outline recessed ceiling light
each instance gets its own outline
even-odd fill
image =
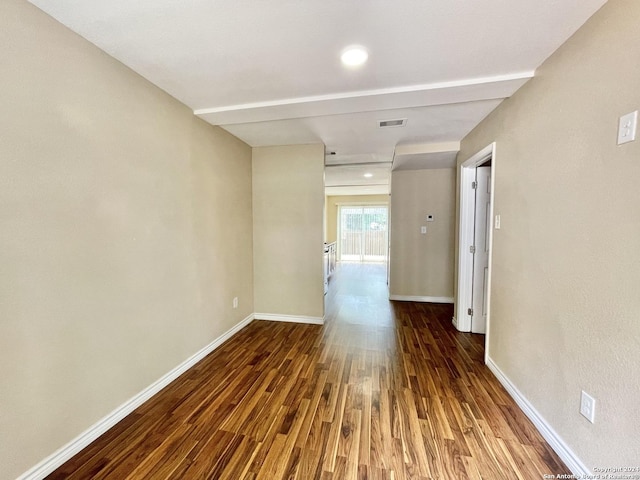
[[[368,57],[368,53],[363,47],[359,46],[351,46],[346,48],[342,51],[341,58],[342,63],[346,66],[350,67],[354,67],[359,66],[363,64],[367,61]]]
[[[366,178],[370,178],[374,175],[371,173],[365,173],[364,176]]]

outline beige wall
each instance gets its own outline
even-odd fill
[[[640,384],[640,251],[638,247],[640,238],[640,140],[621,146],[616,145],[618,116],[640,108],[640,3],[636,0],[611,0],[537,71],[535,78],[504,103],[463,140],[460,162],[490,143],[497,140],[495,198],[495,213],[501,214],[501,230],[494,230],[493,278],[490,356],[588,468],[636,466],[640,457],[640,403],[637,397]],[[581,389],[596,397],[596,424],[591,424],[578,413]]]
[[[323,248],[324,172],[324,145],[315,145],[263,147],[253,149],[253,188],[255,311],[262,314],[304,316],[322,318],[324,314],[323,285]]]
[[[453,298],[455,223],[455,170],[451,168],[413,171],[396,171],[392,173],[390,229],[390,295]],[[426,223],[426,214],[433,214],[435,221]],[[422,235],[420,231],[421,226],[427,226],[427,233]]]
[[[251,149],[232,136],[193,117],[190,110],[23,0],[3,0],[0,4],[0,219],[0,446],[0,479],[13,479],[49,455],[253,312],[252,295]],[[232,296],[240,296],[240,309],[232,310]]]
[[[389,195],[356,195],[348,196],[345,195],[341,196],[327,196],[326,199],[325,216],[326,222],[326,229],[325,240],[328,244],[337,241],[338,206],[340,204],[358,204],[381,205],[387,205],[389,202]]]

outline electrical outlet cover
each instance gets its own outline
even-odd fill
[[[637,110],[628,114],[621,116],[619,120],[618,139],[618,145],[630,142],[636,140],[636,135],[638,115],[638,111]]]

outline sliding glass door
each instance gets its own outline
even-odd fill
[[[339,261],[344,262],[367,262],[386,263],[388,248],[388,206],[340,206],[339,225],[340,234],[339,249]]]

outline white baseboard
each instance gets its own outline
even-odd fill
[[[229,330],[176,367],[149,386],[121,405],[88,429],[64,446],[20,476],[17,480],[41,480],[58,468],[123,419],[178,377],[218,347],[236,333],[247,325],[254,319],[255,315],[251,314]]]
[[[389,300],[404,301],[420,302],[429,303],[454,303],[453,297],[442,297],[420,296],[416,296],[394,295],[389,295]]]
[[[523,395],[500,369],[491,358],[487,358],[486,363],[488,367],[526,415],[560,458],[577,478],[584,478],[593,474],[576,455],[555,431]]]
[[[324,324],[324,317],[302,316],[279,314],[259,313],[255,313],[253,317],[257,320],[263,320],[285,322],[301,323],[312,324],[316,324],[320,325]]]

